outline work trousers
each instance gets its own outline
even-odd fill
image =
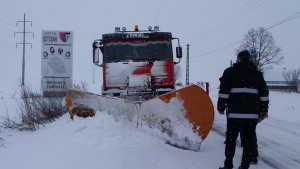
[[[257,158],[259,156],[258,152],[257,137],[255,132],[255,137],[254,138],[255,142],[253,146],[254,146],[253,149],[254,147],[253,158]],[[240,134],[241,146],[243,147],[244,144],[245,134],[243,129],[241,129]]]
[[[258,122],[254,120],[231,119],[229,117],[227,120],[227,130],[226,135],[225,150],[225,154],[226,158],[223,165],[229,168],[233,168],[233,158],[235,153],[236,145],[236,141],[241,128],[243,128],[245,136],[244,138],[244,142],[242,159],[241,166],[246,169],[248,169],[251,161],[252,156],[253,157],[255,150],[255,146],[254,148],[255,143],[256,133],[256,127]]]

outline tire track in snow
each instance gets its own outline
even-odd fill
[[[273,121],[267,121],[266,123],[262,123],[261,126],[262,127],[267,131],[275,131],[271,133],[260,133],[259,138],[260,136],[259,142],[268,149],[271,149],[278,154],[279,154],[283,157],[280,159],[286,159],[286,160],[289,165],[293,165],[293,167],[298,168],[299,168],[300,164],[300,158],[299,160],[298,156],[300,153],[300,143],[296,140],[300,140],[300,134],[298,124],[285,121],[279,119],[272,119]],[[288,145],[294,145],[292,146],[286,146]],[[274,120],[277,122],[275,124]]]
[[[288,133],[294,135],[300,135],[300,132],[297,127],[292,127],[294,126],[289,125],[289,123],[283,123],[285,124],[280,126],[280,130],[282,130],[286,133]],[[273,128],[278,128],[278,125],[267,123],[265,123],[262,125],[267,126]],[[286,127],[287,125],[291,127]]]
[[[265,136],[263,135],[259,135],[258,138],[258,145],[261,147],[258,149],[262,149],[262,152],[270,152],[271,150],[273,157],[273,159],[281,159],[276,161],[280,162],[284,162],[284,163],[289,165],[289,167],[288,166],[284,166],[284,168],[295,168],[299,168],[300,164],[300,159],[298,159],[299,149],[295,147],[293,148],[285,145],[287,144],[281,139],[275,139],[272,137]],[[285,132],[284,129],[279,129],[280,132]],[[263,153],[266,154],[268,153]]]

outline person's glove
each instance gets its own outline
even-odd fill
[[[268,112],[261,112],[260,115],[259,122],[260,122],[266,118],[268,118]]]

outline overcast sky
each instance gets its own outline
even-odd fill
[[[101,34],[113,32],[115,26],[126,27],[129,31],[135,25],[139,25],[140,29],[145,29],[149,26],[159,25],[161,31],[167,31],[172,32],[174,37],[178,37],[183,47],[190,43],[190,55],[191,59],[190,68],[190,78],[192,82],[201,81],[217,82],[224,69],[229,66],[231,60],[235,60],[235,49],[239,47],[239,43],[231,44],[242,39],[250,28],[269,27],[278,23],[300,11],[300,0],[190,0],[186,1],[172,0],[155,0],[151,1],[139,0],[130,0],[124,1],[108,0],[50,0],[0,0],[0,40],[1,60],[0,67],[1,71],[0,78],[7,78],[7,74],[11,74],[9,81],[17,81],[21,76],[22,48],[19,44],[17,49],[15,44],[22,41],[22,34],[14,34],[15,31],[22,31],[23,26],[20,22],[16,27],[16,21],[23,21],[23,14],[26,13],[26,20],[32,21],[32,28],[30,22],[26,23],[26,31],[34,33],[34,39],[31,34],[26,34],[26,42],[32,43],[32,48],[27,44],[26,51],[26,82],[40,81],[41,73],[41,30],[65,30],[74,32],[74,71],[73,78],[75,82],[82,81],[92,82],[93,77],[92,50],[91,45],[94,39],[101,38]],[[282,53],[284,57],[284,63],[275,69],[280,70],[287,68],[292,69],[300,67],[299,59],[300,35],[300,16],[270,29],[278,46],[282,48]],[[181,64],[181,79],[185,80],[185,58]],[[101,79],[101,70],[96,67],[97,81]]]

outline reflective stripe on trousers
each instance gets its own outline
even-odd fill
[[[228,99],[229,98],[229,94],[225,94],[219,93],[218,97],[221,98]]]

